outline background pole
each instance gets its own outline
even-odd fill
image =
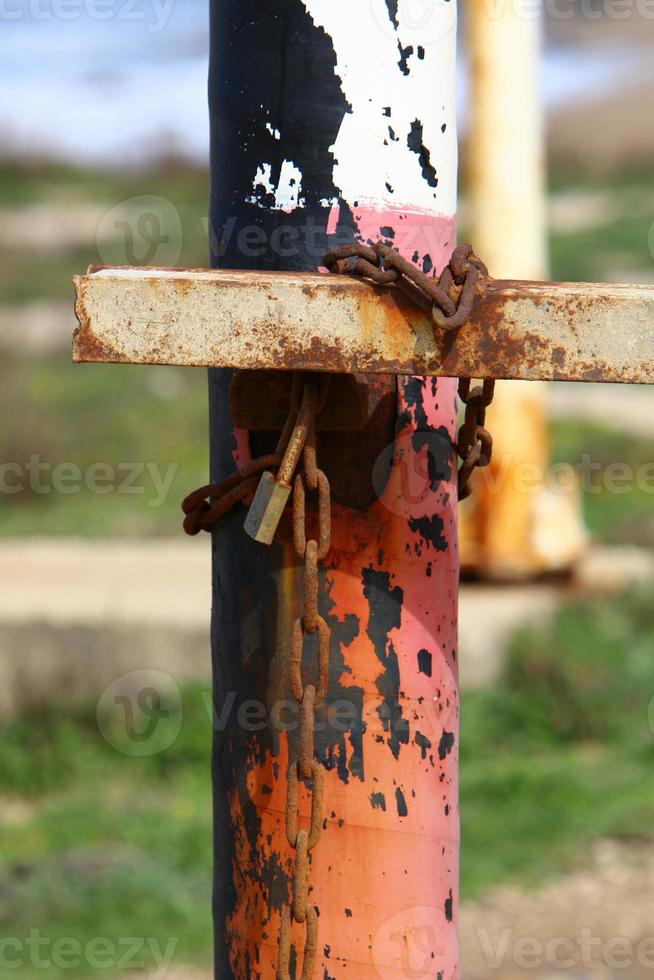
[[[548,270],[544,140],[544,121],[540,85],[542,12],[537,5],[506,3],[491,5],[485,0],[471,0],[466,6],[467,45],[470,70],[469,129],[469,187],[472,241],[494,276],[527,279],[546,279]]]
[[[471,0],[466,6],[466,32],[470,88],[467,168],[471,219],[469,237],[495,277],[543,280],[549,278],[544,118],[540,79],[543,10],[536,5],[490,4],[485,0]],[[461,564],[489,577],[520,577],[567,568],[579,555],[585,542],[578,488],[572,481],[566,493],[551,494],[546,483],[550,452],[545,384],[539,382],[498,382],[487,419],[494,438],[493,460],[487,474],[474,478],[475,493],[460,509]],[[529,472],[535,492],[524,493],[520,474]]]
[[[312,899],[320,912],[316,978],[453,978],[457,969],[458,862],[456,605],[457,578],[455,465],[450,441],[456,422],[455,387],[448,379],[369,379],[368,418],[364,433],[320,433],[318,454],[332,484],[334,504],[332,544],[321,580],[320,610],[332,629],[330,689],[316,732],[316,758],[325,769],[325,826],[311,860]],[[326,248],[355,238],[391,241],[423,269],[442,268],[455,245],[456,143],[454,95],[456,9],[448,0],[435,0],[414,23],[395,0],[274,0],[213,0],[210,93],[212,137],[211,239],[213,263],[231,268],[316,270]],[[243,508],[227,517],[213,535],[214,617],[215,964],[218,978],[275,977],[280,911],[288,899],[293,858],[283,830],[287,763],[296,751],[297,726],[283,706],[292,701],[286,682],[291,626],[300,608],[299,577],[286,525],[271,549],[255,544],[242,533]],[[263,447],[266,437],[233,429],[227,396],[230,372],[212,371],[210,376],[212,477],[216,482]],[[291,974],[300,977],[302,931],[298,928],[299,962],[292,960]]]

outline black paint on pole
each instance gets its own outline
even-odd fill
[[[347,108],[334,72],[335,58],[329,38],[314,26],[299,0],[213,0],[211,24],[210,112],[211,116],[211,193],[210,226],[212,265],[230,268],[314,270],[326,248],[326,227],[330,209],[319,202],[333,196],[331,146]],[[238,706],[250,698],[268,704],[267,684],[277,630],[278,575],[283,559],[280,547],[262,548],[243,534],[243,508],[239,508],[215,531],[213,543],[213,613],[212,636],[214,679],[214,890],[215,976],[219,980],[236,977],[230,961],[226,923],[235,906],[233,879],[234,844],[227,800],[235,790],[244,802],[248,745],[237,721]],[[210,396],[212,480],[217,482],[234,469],[235,442],[227,397],[231,371],[211,371]],[[269,207],[264,195],[252,201],[255,177],[261,164],[269,162],[275,187],[284,158],[297,161],[304,176],[305,207],[289,214]],[[271,903],[281,907],[285,895],[283,875],[272,870]],[[263,750],[270,749],[271,733],[267,728],[258,734]],[[220,722],[224,709],[235,700],[225,728]],[[250,976],[247,967],[239,975]]]
[[[327,248],[326,230],[331,200],[339,196],[332,179],[334,157],[330,150],[348,108],[335,73],[335,56],[330,38],[314,25],[301,0],[213,0],[211,28],[210,110],[211,116],[211,232],[212,258],[215,265],[237,268],[309,271],[317,268]],[[292,160],[302,173],[302,206],[289,213],[274,209],[274,195],[254,186],[257,173],[264,163],[270,164],[270,184],[278,186],[283,160]],[[355,225],[347,222],[338,229],[345,240],[352,240]]]

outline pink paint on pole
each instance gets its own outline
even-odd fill
[[[344,651],[344,683],[363,688],[366,710],[361,752],[365,766],[364,779],[345,783],[329,772],[325,789],[331,812],[312,869],[315,903],[328,918],[323,929],[330,949],[320,964],[329,977],[355,975],[361,979],[455,978],[458,974],[457,912],[458,902],[458,727],[457,616],[458,558],[456,542],[456,487],[451,441],[456,425],[455,382],[406,377],[398,382],[398,432],[394,444],[378,461],[375,476],[381,497],[357,529],[349,513],[336,520],[327,589],[337,617],[355,615],[361,624],[360,633]],[[438,272],[447,262],[454,245],[455,219],[406,211],[362,209],[354,213],[361,239],[377,241],[390,226],[395,232],[393,242],[406,257],[430,255]],[[379,618],[377,603],[386,610]]]

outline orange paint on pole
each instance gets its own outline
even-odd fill
[[[454,977],[456,970],[456,909],[458,842],[457,764],[458,698],[455,618],[457,555],[451,544],[455,536],[456,506],[451,485],[454,464],[446,434],[455,424],[454,397],[449,391],[444,410],[428,404],[432,381],[406,378],[399,408],[407,422],[383,460],[388,478],[380,498],[366,515],[337,507],[333,523],[333,543],[322,582],[322,611],[338,639],[338,650],[333,650],[330,698],[318,715],[316,739],[325,746],[318,759],[326,768],[324,829],[311,861],[312,900],[320,912],[319,976],[355,975],[362,978]],[[238,900],[229,922],[233,975],[243,977],[242,962],[256,963],[260,977],[275,977],[280,912],[271,907],[271,867],[279,876],[292,874],[293,854],[285,833],[286,774],[298,725],[288,688],[270,702],[269,723],[278,730],[278,750],[258,762],[253,752],[246,772],[246,806],[256,813],[257,837],[249,839],[243,817],[243,800],[232,794],[229,807],[235,835],[233,874]],[[287,579],[281,630],[290,648],[291,611],[297,607],[295,584]],[[309,801],[305,793],[300,803],[301,825],[309,826]],[[303,926],[293,931],[301,950]],[[295,579],[292,555],[285,548],[289,567]],[[415,412],[426,413],[417,429]],[[416,431],[424,446],[415,452]],[[430,485],[444,476],[435,492]]]

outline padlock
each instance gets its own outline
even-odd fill
[[[304,389],[302,401],[294,427],[276,476],[269,471],[263,473],[244,523],[244,528],[248,535],[260,543],[271,544],[289,498],[291,491],[291,480],[300,460],[316,410],[319,392],[314,384],[307,384]]]

